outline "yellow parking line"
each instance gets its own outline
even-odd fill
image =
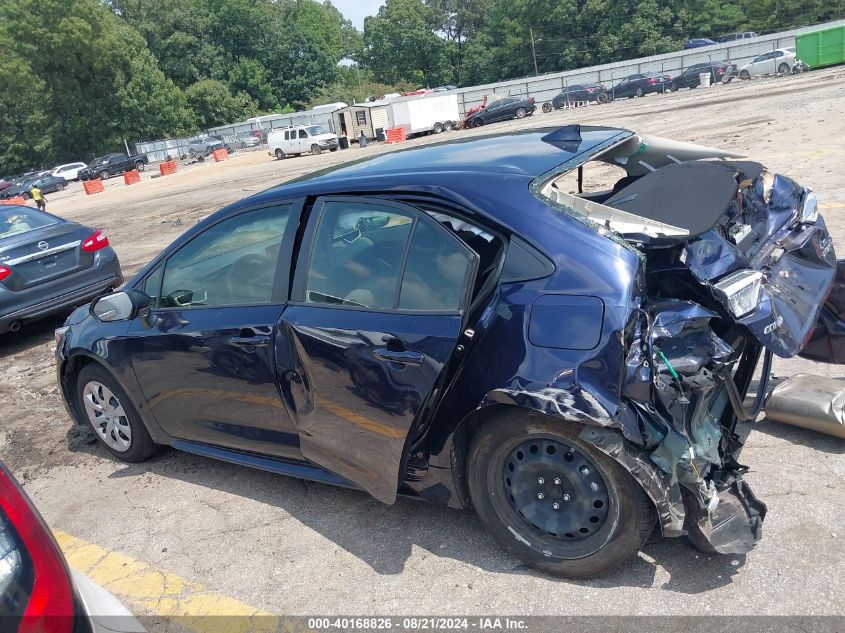
[[[136,615],[151,615],[165,618],[179,616],[179,624],[198,633],[203,633],[222,630],[240,632],[270,632],[279,630],[279,619],[267,613],[225,595],[213,592],[201,584],[153,567],[122,553],[113,552],[56,529],[54,534],[70,566],[84,574],[122,599]],[[221,628],[221,618],[210,618],[204,616],[225,616],[225,626]]]

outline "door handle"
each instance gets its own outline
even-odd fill
[[[396,351],[385,348],[378,348],[373,351],[373,355],[376,359],[387,362],[393,362],[405,365],[412,365],[419,366],[423,364],[425,356],[420,352],[410,350]]]
[[[242,336],[234,336],[229,339],[229,344],[236,347],[245,348],[266,347],[270,342],[270,335],[254,334],[253,332],[252,335]],[[242,332],[242,334],[247,334],[247,332]]]

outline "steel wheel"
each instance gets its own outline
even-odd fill
[[[644,95],[644,91],[640,88],[638,87],[635,92],[635,96],[638,97],[643,97]]]
[[[485,423],[474,435],[467,458],[467,483],[472,505],[485,525],[510,552],[530,565],[555,574],[583,578],[605,573],[635,553],[647,539],[654,525],[654,508],[637,482],[616,462],[582,439],[577,426],[546,416],[514,410],[501,413]]]
[[[140,172],[143,172],[145,169],[145,163],[142,161],[137,161],[135,164],[135,169]]]
[[[114,451],[122,453],[129,450],[132,442],[132,433],[127,415],[117,396],[107,387],[100,382],[92,380],[85,384],[82,391],[83,403],[88,420],[101,440]]]

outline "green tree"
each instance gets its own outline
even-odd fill
[[[366,17],[364,25],[364,47],[362,53],[362,60],[365,66],[371,70],[376,81],[389,84],[405,81],[424,86],[431,86],[449,82],[454,78],[450,67],[446,42],[433,32],[438,26],[438,14],[420,0],[387,0],[375,16]]]
[[[240,92],[245,93],[255,100],[260,110],[265,112],[276,111],[280,109],[279,101],[269,80],[269,73],[263,65],[255,59],[243,58],[235,64],[229,72],[228,81],[230,91],[236,94]]]
[[[225,83],[211,79],[205,79],[194,84],[185,91],[187,101],[194,114],[196,124],[202,129],[223,124],[237,122],[255,116],[258,110],[258,104],[243,92],[233,95]]]

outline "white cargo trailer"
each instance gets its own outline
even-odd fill
[[[452,91],[448,91],[419,96],[402,97],[391,101],[388,108],[389,122],[391,128],[403,127],[407,136],[429,132],[438,133],[450,130],[458,126],[460,116],[457,93]]]

